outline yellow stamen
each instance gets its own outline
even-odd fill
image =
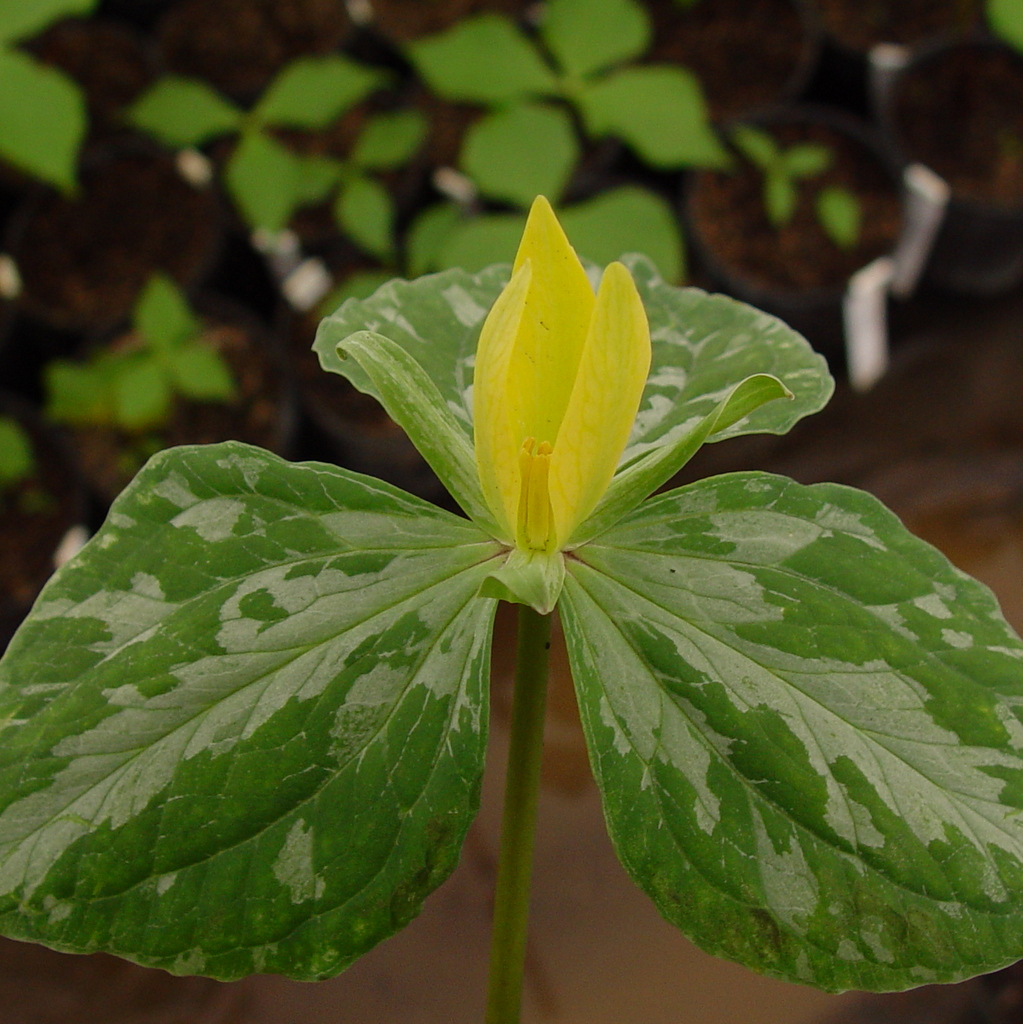
[[[537,446],[534,437],[528,437],[524,441],[519,453],[520,485],[517,531],[519,544],[534,550],[546,550],[551,540],[552,516],[548,485],[550,458],[553,449],[549,442],[543,441]]]

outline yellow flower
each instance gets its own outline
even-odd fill
[[[547,200],[538,196],[532,206],[514,264],[512,277],[487,316],[477,347],[473,393],[476,462],[484,498],[502,530],[521,552],[556,552],[571,544],[573,532],[593,510],[609,485],[633,425],[649,370],[651,356],[649,327],[642,303],[629,271],[617,261],[605,269],[597,295]]]

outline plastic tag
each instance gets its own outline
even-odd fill
[[[845,333],[847,367],[851,386],[856,390],[865,391],[874,385],[883,375],[888,365],[887,298],[895,267],[894,260],[888,256],[877,258],[854,274],[849,280],[843,302],[843,313]]]
[[[903,228],[893,255],[895,266],[891,287],[892,295],[904,299],[913,293],[926,266],[932,248],[944,218],[952,191],[946,181],[923,164],[915,163],[908,166],[903,174],[905,192]]]

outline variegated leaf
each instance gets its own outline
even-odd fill
[[[656,447],[671,444],[691,433],[738,384],[753,374],[769,374],[778,378],[794,395],[793,401],[767,403],[714,435],[713,440],[745,433],[767,432],[785,434],[799,419],[824,407],[834,387],[825,362],[802,337],[775,318],[728,297],[667,285],[647,258],[634,255],[625,259],[633,274],[650,321],[653,350],[650,374],[622,463],[627,464]],[[474,276],[456,268],[412,281],[392,280],[368,299],[350,299],[322,323],[314,346],[324,369],[347,376],[357,388],[380,399],[381,395],[363,370],[350,360],[341,361],[335,346],[350,334],[365,330],[383,334],[409,352],[435,382],[442,397],[469,438],[472,434],[472,379],[476,345],[483,320],[508,278],[509,267],[498,264]],[[591,267],[591,279],[600,273]]]
[[[310,979],[333,974],[416,915],[424,897],[450,873],[477,805],[486,736],[490,632],[496,602],[475,597],[498,546],[473,525],[376,480],[320,464],[290,465],[259,449],[233,442],[157,454],[118,500],[96,538],[49,583],[0,665],[0,929],[71,951],[105,950],[172,971],[228,978],[265,970]]]
[[[613,841],[627,870],[667,917],[703,948],[767,973],[829,989],[897,989],[955,979],[1003,966],[1023,954],[1023,645],[1004,621],[992,594],[902,527],[897,518],[867,494],[836,485],[804,486],[767,474],[745,473],[713,478],[652,499],[569,559],[561,609],[586,734]]]

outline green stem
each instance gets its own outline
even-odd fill
[[[486,1018],[486,1024],[519,1024],[526,943],[529,896],[544,729],[551,623],[549,615],[542,615],[521,604],[518,608],[518,648],[499,866],[496,887]]]

